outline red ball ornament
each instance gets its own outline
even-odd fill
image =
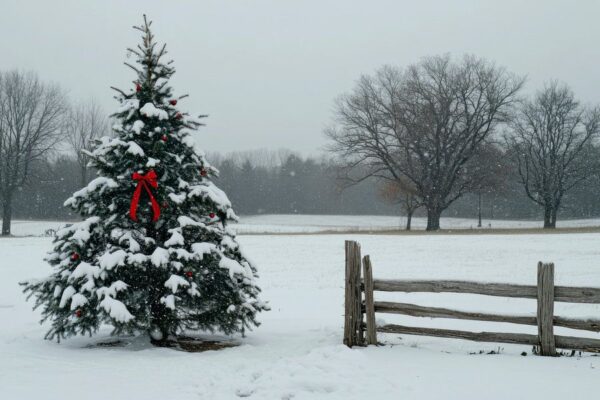
[[[183,115],[179,112],[177,114],[176,112],[175,118],[178,119],[182,119]]]
[[[168,206],[168,202],[164,201],[163,203],[162,201],[162,206],[163,208],[167,208]]]
[[[82,316],[82,311],[79,309],[75,311],[75,316],[79,318],[80,317]]]
[[[177,103],[177,99],[172,99],[168,102],[173,106],[175,106]]]
[[[191,271],[187,271],[186,274],[187,277],[191,278],[193,276],[193,272]]]
[[[162,135],[161,140],[164,142],[166,142],[168,138],[167,135]]]
[[[72,252],[71,259],[73,261],[77,261],[79,258],[80,257],[78,253],[74,252],[73,254]]]
[[[201,176],[203,177],[207,176],[207,170],[203,168],[202,168],[200,172]]]
[[[140,84],[138,83],[136,83],[136,92],[140,92],[142,88]]]
[[[211,219],[215,218],[215,214],[216,213],[212,212],[210,214],[209,212],[209,216]]]

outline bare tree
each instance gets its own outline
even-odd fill
[[[80,180],[81,186],[85,186],[88,182],[88,165],[89,159],[88,152],[96,139],[109,134],[109,125],[107,116],[98,104],[91,100],[90,102],[81,104],[70,109],[65,120],[65,132],[66,140],[76,156],[76,160],[79,166]]]
[[[59,135],[63,116],[65,109],[65,99],[62,91],[57,86],[43,84],[34,73],[23,73],[16,70],[0,74],[0,199],[2,203],[2,235],[10,235],[10,231],[12,215],[12,202],[16,191],[26,184],[36,162],[43,160],[60,140]]]
[[[399,180],[385,180],[380,187],[379,194],[383,200],[391,204],[400,204],[403,212],[407,219],[406,220],[405,230],[410,231],[411,227],[412,218],[416,210],[422,206],[418,196],[417,191],[413,184],[409,181],[405,179]]]
[[[528,197],[544,209],[544,228],[555,228],[557,215],[564,195],[580,183],[599,173],[599,162],[594,155],[593,142],[600,132],[600,107],[590,108],[582,106],[574,97],[573,93],[569,87],[555,81],[548,84],[536,94],[533,100],[524,101],[513,121],[510,142],[513,156],[517,159],[519,175]]]
[[[325,132],[333,142],[330,149],[346,162],[347,179],[357,182],[372,176],[400,182],[405,179],[413,184],[428,215],[427,230],[438,230],[441,214],[450,204],[474,187],[477,174],[469,174],[466,166],[479,147],[492,133],[498,124],[507,121],[508,113],[524,80],[482,59],[466,56],[454,63],[448,55],[427,58],[403,71],[393,67],[384,67],[373,76],[362,76],[351,94],[342,96],[338,101],[335,114],[337,125]]]

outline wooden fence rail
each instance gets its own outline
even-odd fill
[[[597,332],[600,332],[600,319],[572,319],[554,315],[554,302],[587,303],[600,303],[600,288],[554,286],[554,264],[538,263],[537,286],[445,280],[383,280],[373,279],[372,265],[369,256],[362,257],[362,279],[360,245],[353,241],[346,241],[346,283],[344,343],[348,346],[377,344],[377,332],[456,338],[476,341],[523,344],[537,346],[540,355],[549,356],[556,355],[556,348],[595,352],[600,352],[600,339],[585,338],[554,335],[554,326]],[[418,306],[414,304],[380,301],[374,299],[374,291],[399,292],[463,293],[508,297],[537,299],[537,316],[523,316],[461,311],[443,308]],[[538,327],[538,335],[495,332],[472,332],[442,329],[411,327],[392,324],[376,327],[375,313],[387,313],[407,315],[415,317],[446,318],[532,325]]]

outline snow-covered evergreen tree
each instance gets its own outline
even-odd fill
[[[115,136],[102,138],[90,154],[92,166],[99,175],[84,188],[74,193],[65,203],[83,216],[83,221],[64,227],[57,232],[53,251],[46,257],[54,272],[46,279],[23,283],[25,292],[36,297],[35,307],[43,306],[43,321],[50,320],[52,325],[45,337],[61,339],[77,334],[93,334],[103,324],[113,325],[115,334],[146,332],[156,341],[189,330],[220,331],[229,334],[257,326],[256,315],[269,307],[258,299],[260,289],[255,285],[256,269],[244,255],[226,221],[236,219],[227,196],[210,181],[219,172],[207,163],[202,152],[194,147],[191,132],[201,125],[199,120],[178,110],[178,101],[184,97],[175,98],[167,82],[174,72],[172,61],[164,62],[165,46],[157,46],[145,15],[144,24],[136,28],[143,33],[142,44],[127,50],[137,57],[136,65],[127,64],[137,75],[130,93],[117,89],[120,106],[114,116],[118,122],[114,127]]]

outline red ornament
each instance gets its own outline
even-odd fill
[[[144,175],[134,172],[131,179],[138,182],[132,198],[130,208],[130,218],[137,223],[137,211],[139,199],[141,195],[142,188],[145,189],[150,199],[153,212],[153,216],[152,221],[155,222],[159,219],[160,213],[160,208],[150,188],[157,188],[158,186],[157,176],[154,170],[151,170]]]
[[[203,168],[202,168],[200,172],[201,176],[203,177],[207,176],[207,170]]]
[[[177,103],[177,99],[173,99],[168,102],[173,106],[175,106]]]
[[[215,214],[216,213],[212,212],[210,214],[209,212],[209,216],[211,219],[215,218]]]
[[[82,316],[82,311],[79,309],[75,311],[75,316],[79,318],[80,317]]]
[[[167,208],[168,206],[168,202],[164,201],[163,203],[162,201],[162,206],[163,208]]]
[[[175,118],[178,119],[182,119],[183,115],[179,112],[177,114],[176,112]]]
[[[73,261],[77,261],[79,258],[80,257],[78,253],[74,252],[73,254],[72,252],[71,259]]]
[[[167,135],[162,135],[161,140],[164,142],[166,142],[168,138]]]
[[[136,92],[140,92],[142,88],[140,84],[138,83],[136,83]]]
[[[193,272],[191,271],[187,271],[186,274],[186,276],[191,278],[193,276]]]

